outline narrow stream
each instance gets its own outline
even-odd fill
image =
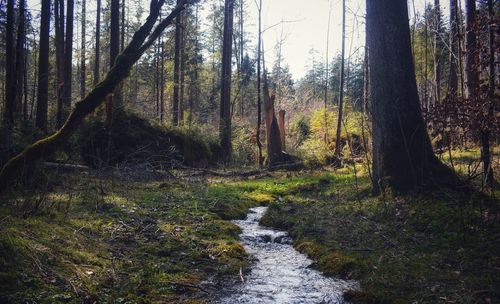
[[[326,277],[319,272],[311,268],[312,260],[295,250],[292,245],[292,240],[286,232],[273,230],[259,225],[259,221],[266,211],[268,207],[257,207],[251,209],[246,219],[234,221],[242,230],[240,237],[245,249],[255,261],[251,267],[250,272],[244,276],[244,283],[236,285],[233,290],[227,291],[226,296],[217,303],[230,304],[240,303],[247,304],[267,303],[292,304],[343,303],[342,295],[346,290],[359,287],[356,282]]]

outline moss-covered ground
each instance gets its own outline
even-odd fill
[[[0,209],[0,303],[162,303],[203,302],[211,292],[210,287],[222,280],[239,280],[239,270],[247,265],[246,252],[238,242],[239,228],[227,219],[244,217],[249,207],[259,204],[266,197],[259,197],[254,193],[248,193],[231,184],[205,179],[182,179],[135,181],[96,171],[50,175],[46,191],[25,189],[14,196],[4,197]]]
[[[131,180],[124,175],[96,171],[47,175],[43,188],[19,190],[15,195],[3,197],[0,210],[0,303],[204,303],[225,284],[238,282],[240,270],[248,266],[245,251],[238,242],[239,228],[228,220],[244,217],[249,207],[264,204],[271,206],[261,224],[288,230],[294,239],[294,246],[315,260],[314,266],[326,274],[360,280],[362,289],[345,295],[354,303],[500,303],[500,222],[499,201],[484,193],[460,194],[451,190],[395,197],[389,194],[373,198],[370,193],[370,178],[360,169],[355,177],[352,168],[331,171],[274,172],[264,176],[238,179],[202,177],[184,172],[177,174],[180,178],[151,178]]]

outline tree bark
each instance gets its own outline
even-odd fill
[[[94,72],[93,78],[94,76],[94,86],[95,86],[99,83],[100,79],[100,38],[101,8],[101,0],[97,0],[96,24],[96,33],[95,48],[94,69],[93,74]]]
[[[64,75],[63,96],[62,100],[63,102],[62,115],[60,123],[63,123],[68,116],[69,111],[71,110],[72,96],[72,87],[73,47],[73,31],[74,9],[74,0],[67,0],[66,24],[66,28],[64,45]]]
[[[184,118],[185,106],[184,102],[185,92],[185,77],[186,55],[186,49],[185,51],[186,43],[185,44],[186,36],[186,24],[187,14],[182,14],[181,28],[182,27],[180,39],[180,64],[179,95],[179,124],[184,126]]]
[[[82,5],[81,10],[82,8],[81,15],[82,13],[81,20],[81,44],[80,71],[80,97],[82,100],[85,96],[86,92],[86,0],[82,0],[81,5]]]
[[[4,120],[4,124],[12,125],[15,121],[15,107],[16,91],[15,68],[15,62],[14,58],[15,54],[14,25],[15,19],[14,4],[15,0],[7,0],[7,9],[6,32],[6,64],[5,87],[5,99]]]
[[[176,17],[175,35],[174,58],[174,71],[173,75],[174,79],[172,103],[172,120],[173,126],[179,126],[179,100],[180,78],[180,71],[181,49],[182,22],[182,14]],[[176,1],[179,2],[179,0]]]
[[[120,0],[111,0],[111,11],[110,34],[110,61],[110,69],[114,65],[117,55],[118,57],[120,46]],[[112,122],[115,109],[120,107],[121,103],[121,97],[120,86],[117,86],[112,94],[109,95],[106,100],[106,121],[108,125]]]
[[[233,22],[234,0],[225,0],[224,17],[223,45],[222,56],[221,87],[220,121],[219,128],[219,138],[222,151],[222,161],[225,163],[230,163],[232,151],[231,134],[231,62],[232,56]]]
[[[164,29],[171,24],[175,17],[184,7],[184,4],[188,1],[182,1],[174,9],[169,16],[159,23],[152,33],[151,32],[157,19],[164,0],[152,0],[150,6],[150,13],[145,22],[135,34],[129,44],[115,62],[115,64],[106,76],[104,80],[97,85],[84,99],[76,103],[74,108],[62,128],[52,135],[36,142],[29,146],[22,152],[8,161],[1,170],[0,175],[0,193],[3,193],[6,189],[23,175],[25,170],[29,170],[33,163],[50,155],[60,148],[71,136],[83,122],[86,116],[93,112],[103,101],[108,94],[112,93],[114,89],[122,80],[126,78],[135,62],[137,62],[142,55],[154,42],[164,30]]]
[[[397,192],[405,192],[424,185],[436,185],[455,182],[455,175],[437,159],[433,152],[420,109],[414,66],[411,50],[410,33],[408,22],[408,11],[406,1],[378,0],[380,1],[367,1],[367,38],[369,53],[370,74],[371,114],[373,129],[373,189],[376,194],[390,187]]]
[[[49,74],[49,53],[50,51],[49,46],[50,24],[50,16],[51,0],[46,1],[42,1],[41,8],[40,33],[39,46],[38,69],[38,86],[37,90],[38,94],[36,110],[36,126],[46,134],[48,131],[48,90],[49,80],[48,82]]]
[[[14,119],[18,120],[22,117],[23,109],[23,96],[24,82],[25,60],[25,42],[26,38],[25,23],[25,13],[26,9],[25,4],[25,0],[19,0],[18,3],[17,35],[16,46],[15,65],[16,85],[15,83],[16,90],[14,106]]]
[[[262,122],[262,116],[261,118],[262,112],[261,107],[262,103],[261,96],[262,96],[261,91],[261,64],[262,42],[262,0],[259,0],[258,13],[258,39],[257,62],[257,116],[256,137],[256,141],[258,149],[258,161],[259,167],[262,167],[263,165],[262,144],[260,138],[260,130]]]
[[[438,104],[441,100],[441,89],[442,53],[443,46],[442,45],[442,28],[441,19],[440,0],[435,0],[434,2],[435,26],[434,31],[435,29],[434,38],[434,71],[435,93],[435,103]]]
[[[63,108],[64,107],[63,100],[64,78],[65,69],[64,71],[64,39],[65,41],[64,34],[65,30],[64,25],[65,24],[64,19],[65,14],[64,9],[64,0],[55,0],[54,11],[55,9],[55,32],[56,54],[56,63],[57,77],[56,86],[57,105],[56,120],[56,126],[59,127],[63,124],[63,115],[64,117]]]
[[[493,0],[488,0],[487,4],[490,21],[489,30],[489,37],[488,46],[489,58],[488,73],[489,71],[487,102],[488,113],[487,118],[487,124],[481,132],[481,158],[483,165],[483,179],[485,184],[491,187],[494,185],[494,177],[491,162],[490,140],[492,125],[494,120],[495,104],[495,80],[496,76],[495,69],[496,56],[495,43],[495,27],[493,22],[495,17],[494,6]]]
[[[335,149],[334,153],[337,158],[340,158],[341,154],[342,147],[341,134],[343,114],[343,109],[344,87],[344,78],[345,50],[345,15],[346,11],[345,4],[345,0],[342,0],[342,38],[341,57],[340,80],[339,96],[338,111],[338,117],[336,133],[336,140]]]
[[[264,81],[263,86],[264,108],[265,115],[267,151],[267,155],[268,167],[271,168],[283,163],[283,155],[282,150],[280,129],[278,123],[275,113],[274,103],[275,101],[275,95],[270,95],[269,87],[265,65],[264,53],[263,56],[263,68],[264,72],[263,79]]]
[[[458,4],[457,0],[450,0],[450,52],[449,56],[450,68],[449,74],[448,93],[449,97],[453,99],[457,96],[458,86],[458,66],[457,59],[459,55],[459,44],[458,39],[459,33],[458,10]]]

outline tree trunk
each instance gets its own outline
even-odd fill
[[[50,24],[50,16],[51,0],[46,1],[42,1],[41,8],[40,33],[38,65],[38,94],[36,110],[36,126],[46,134],[48,131],[48,121],[47,117],[48,113],[48,90],[49,80],[48,82],[49,74],[49,53],[50,51],[49,46]]]
[[[56,89],[57,102],[56,123],[57,128],[63,125],[64,109],[63,96],[64,84],[65,76],[64,78],[65,70],[64,66],[65,60],[64,47],[64,34],[65,30],[64,23],[64,15],[65,17],[64,8],[64,0],[55,0],[54,11],[55,9],[55,31],[56,53],[57,86]]]
[[[93,78],[94,76],[94,86],[95,86],[99,83],[100,79],[100,38],[101,8],[101,0],[97,0],[96,24],[96,33],[95,48],[94,69],[93,74],[94,72]]]
[[[406,1],[378,0],[380,1],[367,1],[367,39],[369,51],[370,79],[371,114],[373,129],[373,187],[374,193],[379,193],[387,188],[400,192],[405,192],[425,184],[431,184],[455,183],[455,177],[451,170],[442,164],[434,155],[422,116],[420,108],[413,60],[411,51],[410,32],[408,22],[408,11]]]
[[[256,139],[258,150],[258,161],[259,167],[262,167],[263,165],[262,144],[260,138],[260,130],[262,122],[261,113],[262,112],[261,107],[262,103],[261,96],[262,96],[261,91],[261,64],[262,42],[262,0],[259,0],[258,13],[258,39],[257,62],[257,118],[256,135]]]
[[[176,19],[175,35],[174,58],[174,71],[173,75],[174,79],[173,84],[172,115],[172,120],[173,126],[179,126],[179,106],[180,72],[181,48],[182,23],[182,13]],[[179,0],[176,1],[179,2]]]
[[[483,178],[486,185],[493,187],[494,183],[494,177],[491,162],[490,140],[492,125],[494,120],[495,100],[495,57],[496,52],[495,47],[495,27],[493,21],[495,17],[493,0],[488,0],[487,4],[490,21],[489,30],[489,64],[488,69],[489,73],[487,103],[488,109],[487,124],[481,133],[481,158],[483,165]]]
[[[434,32],[435,30],[434,37],[434,71],[435,93],[435,103],[438,104],[441,100],[441,80],[442,52],[443,48],[442,43],[442,28],[441,19],[440,0],[435,0],[434,3],[435,25]]]
[[[15,15],[14,8],[14,0],[8,0],[7,3],[6,36],[6,64],[5,87],[5,98],[4,121],[5,124],[14,124],[15,120],[15,115],[14,117],[15,109],[16,90],[15,69],[15,62],[14,58],[15,54],[14,29]]]
[[[186,26],[187,14],[183,14],[182,18],[181,27],[182,27],[180,39],[180,74],[179,85],[180,83],[179,92],[179,124],[184,126],[184,118],[185,106],[184,102],[185,92],[185,77],[186,55],[185,45],[186,35]]]
[[[110,33],[110,68],[114,65],[117,55],[118,57],[120,46],[120,0],[111,0],[111,10]],[[120,86],[115,87],[115,91],[106,98],[106,121],[108,125],[112,122],[115,109],[120,107],[121,103],[121,97]]]
[[[67,0],[66,24],[64,55],[64,77],[63,100],[63,114],[61,123],[66,119],[71,108],[72,98],[72,69],[73,65],[72,61],[73,57],[73,31],[74,9],[74,0]]]
[[[459,43],[458,39],[459,33],[458,10],[458,4],[457,0],[450,0],[450,53],[449,58],[450,64],[449,78],[448,89],[448,93],[449,97],[453,99],[457,96],[458,84],[458,66],[457,59],[459,55]]]
[[[82,0],[81,23],[81,57],[80,59],[81,61],[80,66],[81,64],[80,75],[80,97],[82,100],[85,96],[86,90],[86,0]]]
[[[264,53],[263,56],[263,66],[264,74],[263,78],[264,80],[263,87],[264,105],[265,117],[266,131],[267,153],[268,167],[272,168],[279,164],[283,163],[282,142],[280,130],[277,119],[275,113],[274,103],[275,101],[275,95],[270,95],[269,87],[265,65]]]
[[[25,26],[25,0],[19,0],[18,5],[17,35],[16,46],[15,64],[16,86],[15,84],[16,90],[14,106],[14,117],[16,121],[22,117],[23,109],[23,94],[24,82],[25,60],[25,41],[26,37]]]
[[[341,134],[343,114],[343,108],[344,86],[344,79],[345,45],[345,15],[346,11],[345,4],[345,0],[342,0],[342,38],[341,57],[340,80],[339,96],[338,111],[338,117],[336,133],[336,140],[335,149],[334,153],[337,158],[341,158],[342,143],[341,138]]]
[[[233,22],[234,0],[225,0],[224,15],[223,47],[222,54],[221,88],[220,120],[219,131],[219,138],[222,151],[222,159],[224,163],[230,163],[232,151],[231,136],[231,62],[232,56]]]
[[[467,79],[466,86],[467,84],[467,95],[469,99],[476,101],[478,97],[479,91],[479,83],[478,60],[477,35],[477,31],[476,4],[476,0],[466,0],[466,67],[465,67]]]
[[[115,88],[122,80],[126,78],[135,62],[137,62],[144,52],[150,47],[163,31],[166,27],[170,25],[175,17],[184,7],[185,1],[181,1],[167,18],[162,21],[151,34],[151,31],[158,17],[161,8],[164,2],[163,0],[151,2],[150,14],[143,25],[134,35],[130,43],[123,52],[117,59],[114,66],[108,73],[104,80],[97,85],[85,98],[77,103],[62,128],[52,135],[36,142],[29,146],[22,152],[8,161],[2,169],[0,173],[0,193],[2,193],[20,177],[24,175],[24,171],[32,167],[34,162],[50,155],[60,148],[66,142],[82,123],[87,115],[91,113],[100,105],[107,95],[111,94]]]

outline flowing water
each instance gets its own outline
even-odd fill
[[[295,250],[292,245],[292,240],[286,232],[273,230],[259,225],[259,221],[266,211],[268,207],[257,207],[251,209],[246,219],[233,222],[243,229],[240,237],[245,249],[255,261],[248,274],[244,275],[244,283],[236,285],[233,290],[226,290],[226,296],[216,302],[226,304],[255,304],[259,303],[296,304],[343,303],[342,295],[346,290],[359,288],[357,282],[325,277],[319,272],[311,268],[312,260]]]

